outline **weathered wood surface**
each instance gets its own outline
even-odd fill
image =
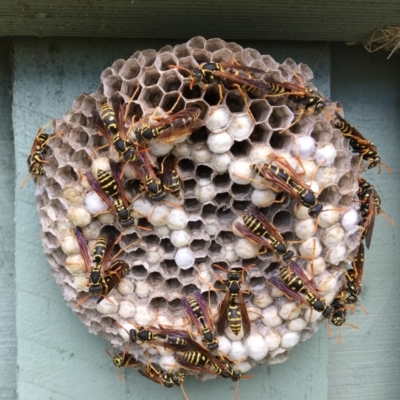
[[[366,41],[374,30],[389,25],[400,25],[400,16],[398,12],[398,0],[360,0],[356,1],[342,0],[305,0],[301,1],[291,0],[284,1],[276,0],[265,1],[221,0],[214,2],[201,0],[197,1],[177,0],[164,1],[144,0],[100,0],[90,1],[68,0],[44,0],[27,2],[11,0],[3,0],[0,5],[0,36],[41,36],[107,37],[154,38],[174,38],[191,37],[201,33],[208,37],[217,37],[267,40]]]

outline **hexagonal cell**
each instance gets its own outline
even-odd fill
[[[136,59],[127,59],[129,60],[125,61],[121,69],[120,70],[120,76],[125,80],[131,80],[135,78],[139,75],[141,71],[141,67]]]
[[[126,122],[129,126],[132,122],[133,117],[136,122],[141,119],[143,115],[143,111],[141,106],[138,102],[133,101],[127,105],[127,114]]]
[[[185,158],[181,158],[178,162],[178,164],[180,171],[185,178],[188,176],[192,176],[193,175],[195,170],[195,166],[194,162],[190,159]]]
[[[155,246],[158,246],[160,243],[160,238],[156,235],[155,235],[150,234],[150,235],[145,236],[141,239],[150,247]]]
[[[245,111],[246,109],[245,101],[242,95],[238,92],[229,92],[226,98],[225,102],[227,106],[232,113],[241,112]]]
[[[231,189],[232,196],[236,199],[240,199],[249,198],[252,187],[251,185],[242,185],[235,183],[232,184]]]
[[[87,147],[87,145],[89,138],[88,134],[82,129],[78,129],[80,130],[71,130],[69,133],[69,142],[72,148],[77,151],[81,150],[82,148]]]
[[[287,211],[279,211],[274,215],[273,220],[273,224],[278,230],[281,228],[286,228],[292,225],[293,219],[293,217],[291,213]]]
[[[210,62],[212,54],[209,52],[205,50],[201,49],[194,49],[192,53],[192,56],[196,61],[199,65]]]
[[[201,239],[194,239],[196,240],[192,240],[192,241],[189,246],[191,246],[190,247],[194,253],[201,253],[207,250],[208,246],[209,246],[209,242],[205,240]]]
[[[201,233],[204,229],[204,223],[200,220],[196,220],[198,221],[189,221],[187,227],[188,225],[188,229],[193,233],[191,234],[197,233]]]
[[[57,170],[55,180],[63,187],[68,183],[72,181],[76,181],[78,180],[78,176],[75,172],[73,168],[70,166],[64,166],[66,167],[58,168]]]
[[[228,206],[230,202],[231,198],[230,194],[228,192],[224,192],[216,195],[215,200],[218,204],[220,206],[225,205],[223,206]]]
[[[138,246],[140,241],[139,237],[134,231],[133,233],[127,234],[126,234],[122,236],[119,244],[121,248],[123,248],[125,252],[129,253],[135,250],[135,246]]]
[[[250,201],[241,201],[235,200],[234,202],[233,200],[232,206],[233,210],[234,210],[239,213],[241,213],[245,212],[248,207],[251,203]]]
[[[190,136],[190,141],[194,144],[204,143],[206,142],[209,135],[209,133],[206,127],[204,126],[203,126],[193,132]]]
[[[337,191],[337,187],[332,185],[323,189],[321,193],[318,196],[318,202],[324,203],[325,202],[335,205],[337,204],[341,196]]]
[[[231,49],[224,48],[220,48],[220,49],[213,52],[212,57],[212,62],[219,63],[228,63],[234,56],[234,54]]]
[[[104,95],[109,98],[113,96],[116,92],[120,91],[122,83],[122,79],[119,76],[115,75],[111,75],[106,77],[103,81],[104,89]]]
[[[268,137],[271,131],[269,129],[267,124],[261,123],[263,124],[256,125],[253,130],[253,131],[250,136],[249,139],[252,143],[266,143],[268,139]]]
[[[48,197],[50,199],[57,199],[61,197],[61,188],[59,184],[53,179],[52,178],[48,178],[46,182],[46,185]]]
[[[180,87],[182,83],[182,79],[180,75],[174,70],[170,70],[161,75],[160,79],[158,83],[161,88],[166,92],[177,91]]]
[[[294,116],[290,109],[287,106],[283,105],[281,106],[274,106],[273,109],[272,113],[268,119],[268,123],[270,128],[273,130],[279,130],[287,128],[291,123],[294,118]]]
[[[184,98],[189,100],[194,99],[198,99],[202,97],[203,93],[203,89],[198,85],[194,85],[193,88],[190,88],[190,83],[184,83],[182,89],[182,95]]]
[[[210,247],[209,245],[208,251],[211,256],[209,257],[212,257],[219,256],[221,252],[222,246],[214,241],[212,241]]]
[[[194,268],[190,268],[185,270],[180,270],[179,275],[179,281],[183,284],[189,283],[192,282],[195,277],[195,272],[196,272]]]
[[[285,149],[290,148],[293,142],[293,138],[291,135],[285,134],[281,134],[278,132],[273,132],[270,138],[269,142],[270,146],[274,149]]]
[[[216,214],[217,208],[216,206],[210,203],[203,205],[202,217],[207,218],[208,216],[212,216]]]
[[[74,128],[79,129],[77,130],[81,129],[82,126],[86,126],[87,122],[87,120],[85,116],[80,112],[78,113],[69,113],[66,118],[66,121]]]
[[[187,42],[188,47],[191,48],[204,48],[206,41],[207,40],[203,37],[201,36],[197,36],[192,38]]]
[[[252,100],[250,107],[250,110],[256,122],[259,123],[264,121],[267,120],[272,112],[272,108],[271,107],[267,101],[262,99],[261,99]]]
[[[250,286],[252,290],[259,290],[263,288],[265,288],[266,285],[265,278],[261,277],[252,277],[249,282],[249,286]]]
[[[228,172],[224,174],[220,174],[216,175],[213,179],[213,183],[215,187],[219,190],[228,190],[232,183]]]
[[[150,301],[150,305],[153,309],[158,310],[166,310],[168,307],[168,303],[166,299],[162,297],[155,297]]]
[[[189,196],[193,195],[193,192],[197,184],[197,183],[194,179],[184,180],[184,185],[185,197],[189,197]]]
[[[208,87],[207,88],[204,94],[203,98],[206,103],[210,106],[214,106],[218,104],[220,104],[221,100],[219,89],[220,87],[221,89],[223,98],[225,97],[226,91],[226,89],[221,85],[215,84]]]
[[[344,195],[356,192],[358,189],[358,182],[357,180],[352,172],[347,172],[347,173],[343,175],[340,179],[338,183],[339,193],[343,195]]]
[[[275,262],[272,262],[267,266],[263,269],[265,270],[263,271],[265,276],[270,276],[271,273],[275,271],[279,271],[278,270],[281,264],[280,262],[273,261]]]
[[[197,286],[193,284],[188,284],[183,287],[181,291],[182,295],[187,296],[193,296],[193,293],[197,290],[198,290]]]
[[[172,278],[165,281],[165,288],[167,292],[178,292],[180,291],[181,285],[180,281],[176,278]]]
[[[169,259],[165,259],[160,265],[161,268],[165,276],[175,276],[179,268],[178,267],[174,259],[168,260]]]
[[[201,181],[204,183],[211,180],[211,175],[213,174],[213,170],[209,167],[205,165],[199,164],[196,169],[195,174],[196,179],[200,182]]]
[[[161,240],[160,245],[161,248],[164,249],[165,253],[173,253],[175,250],[175,246],[172,244],[170,239],[169,238],[165,238]]]
[[[166,112],[171,112],[175,113],[180,111],[184,109],[185,107],[185,103],[184,99],[181,98],[178,92],[172,92],[165,94],[160,102],[160,107]]]
[[[190,55],[190,52],[186,44],[186,43],[184,44],[176,45],[173,50],[174,53],[176,57],[181,58],[186,57]]]
[[[233,232],[229,231],[222,231],[218,234],[217,241],[219,241],[220,243],[229,244],[233,243],[235,242],[237,237]]]
[[[153,272],[149,274],[146,280],[146,281],[152,288],[153,289],[159,289],[164,283],[164,279],[160,273],[158,272]]]
[[[142,279],[146,277],[147,275],[147,269],[142,265],[135,265],[130,268],[130,273],[137,279]]]
[[[331,141],[333,129],[329,123],[325,121],[317,121],[314,126],[314,128],[311,134],[311,135],[315,140],[317,142],[327,142]]]
[[[230,151],[234,157],[239,157],[237,158],[244,157],[248,157],[252,149],[252,144],[247,140],[239,142],[235,141],[233,145],[231,146]]]
[[[221,39],[217,38],[213,38],[206,41],[205,45],[205,49],[211,52],[214,52],[225,47],[225,41],[224,41]]]
[[[221,225],[223,225],[227,226],[232,225],[233,221],[236,219],[236,215],[232,212],[232,210],[228,208],[222,207],[217,210],[217,216],[220,220],[221,221]]]
[[[168,303],[168,307],[171,313],[175,313],[183,309],[182,303],[180,298],[176,298],[174,299]]]
[[[139,259],[144,257],[145,256],[147,252],[143,249],[142,248],[138,248],[130,252],[130,256],[131,254],[135,259]]]
[[[185,207],[188,212],[196,214],[199,213],[202,207],[202,203],[201,203],[195,198],[186,198],[184,202]]]
[[[170,65],[177,65],[178,61],[177,57],[171,52],[161,52],[163,53],[159,54],[155,62],[155,65],[159,71],[167,71],[171,69]]]
[[[157,106],[158,106],[163,96],[163,93],[161,89],[157,86],[154,86],[146,88],[143,89],[141,95],[140,93],[139,101],[141,101],[143,106],[145,107],[146,111],[149,109],[153,109]]]
[[[160,74],[158,70],[154,67],[149,67],[151,68],[144,69],[140,79],[140,84],[147,87],[157,84],[158,81],[160,77]]]
[[[77,168],[81,171],[87,170],[90,169],[91,165],[91,161],[88,156],[86,150],[82,150],[73,153],[70,158],[75,164]]]
[[[137,57],[136,57],[139,63],[142,67],[148,67],[152,65],[156,59],[158,54],[155,50],[151,49],[147,49],[140,52],[139,53]]]

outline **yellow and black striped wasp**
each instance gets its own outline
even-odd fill
[[[51,135],[44,132],[46,128],[49,124],[53,123],[54,120],[51,121],[39,129],[36,135],[32,145],[30,153],[27,159],[28,168],[29,172],[27,176],[23,180],[20,186],[21,190],[25,185],[30,176],[33,176],[35,183],[37,183],[37,178],[40,176],[45,174],[45,169],[44,171],[43,164],[50,162],[45,160],[45,158],[48,148],[47,143],[51,140],[63,133],[55,133]]]
[[[305,274],[302,268],[294,260],[290,260],[287,267],[280,266],[279,270],[281,278],[285,286],[292,292],[301,294],[309,305],[315,310],[322,313],[322,315],[326,318],[330,317],[333,311],[333,307],[326,304]],[[304,301],[295,296],[291,295],[297,300],[304,303]]]
[[[243,328],[244,337],[246,337],[250,334],[251,324],[246,305],[243,298],[243,294],[249,294],[251,291],[242,291],[241,284],[243,281],[243,275],[250,267],[254,266],[254,263],[243,268],[238,267],[234,267],[227,271],[227,280],[222,282],[226,288],[226,294],[224,299],[220,305],[216,325],[217,331],[221,336],[228,325],[236,337]],[[214,263],[214,266],[225,271],[224,268]]]
[[[218,84],[219,100],[216,106],[217,108],[223,100],[222,86],[228,89],[237,89],[242,97],[247,109],[252,117],[252,114],[249,108],[248,102],[246,94],[250,93],[259,98],[264,96],[269,89],[269,85],[261,79],[253,77],[255,74],[264,75],[265,71],[253,67],[245,66],[233,60],[229,63],[218,63],[210,62],[204,63],[195,68],[189,70],[180,66],[169,66],[179,70],[183,70],[189,72],[190,84],[190,89],[193,89],[194,85],[198,84],[202,84],[205,88],[212,84]]]
[[[91,187],[109,207],[112,212],[117,216],[117,219],[123,228],[126,228],[132,225],[134,221],[130,214],[130,201],[127,196],[118,166],[113,160],[109,159],[109,161],[112,173],[102,170],[98,170],[98,180],[94,177],[91,171],[87,171],[85,175]]]
[[[315,219],[323,210],[323,205],[317,201],[317,196],[291,166],[283,157],[276,157],[275,162],[277,166],[266,163],[252,165],[255,172],[265,179],[276,185],[277,187],[300,203],[308,209],[308,214]]]
[[[361,240],[365,239],[366,247],[369,249],[372,237],[375,221],[375,217],[380,214],[384,216],[390,224],[394,225],[394,223],[386,214],[381,208],[381,201],[379,196],[373,185],[372,185],[363,178],[359,178],[359,185],[358,196],[360,203],[361,225]]]
[[[90,297],[99,297],[96,303],[100,303],[113,290],[115,286],[119,284],[123,277],[127,275],[129,268],[128,264],[121,260],[114,260],[109,267],[108,265],[111,260],[111,254],[115,243],[109,238],[103,254],[103,244],[99,244],[98,249],[95,249],[96,255],[94,253],[94,261],[91,260],[86,241],[80,229],[78,227],[75,232],[75,233],[82,257],[89,275],[89,280],[87,284],[89,291],[88,295],[86,296],[77,303],[77,307]],[[98,259],[102,259],[99,265],[95,264]]]
[[[137,145],[131,142],[128,137],[129,131],[131,128],[126,129],[125,125],[127,118],[127,113],[129,109],[129,105],[140,87],[137,88],[131,99],[124,107],[121,103],[122,99],[116,95],[111,98],[112,107],[107,103],[103,104],[99,112],[95,111],[92,113],[94,123],[99,131],[100,135],[106,138],[110,146],[113,145],[123,161],[136,163],[137,159]]]
[[[106,348],[104,349],[106,353],[111,359],[117,370],[118,377],[121,382],[123,381],[123,377],[120,368],[136,367],[139,363],[134,357],[134,356],[126,352],[117,354],[113,348],[113,356]]]
[[[292,250],[289,250],[287,245],[276,227],[271,224],[260,210],[253,206],[249,206],[248,209],[248,215],[243,216],[244,226],[237,222],[234,225],[236,229],[248,239],[263,246],[265,250],[270,249],[282,257],[282,259],[286,261],[292,258],[294,254]]]
[[[171,370],[167,372],[162,371],[161,369],[157,369],[149,360],[144,370],[139,370],[139,373],[146,378],[150,380],[167,388],[171,388],[177,386],[181,388],[183,396],[185,400],[190,400],[186,394],[183,388],[183,384],[186,377],[186,375],[184,372],[180,372],[176,373]]]
[[[210,312],[209,308],[206,303],[199,291],[195,290],[193,293],[194,297],[190,297],[182,296],[182,303],[183,307],[191,322],[195,325],[198,330],[203,336],[203,344],[210,350],[214,350],[218,348],[218,340],[215,335],[214,330],[214,326]]]
[[[352,262],[352,268],[346,271],[346,290],[348,293],[346,300],[346,304],[353,304],[357,303],[358,299],[362,289],[362,281],[364,261],[364,246],[362,242],[360,242],[357,253],[356,258]]]
[[[325,110],[326,104],[326,100],[320,95],[316,93],[312,90],[289,82],[284,82],[278,81],[270,77],[263,77],[264,81],[268,84],[268,90],[272,95],[277,97],[287,95],[291,101],[299,105],[303,105],[306,112],[312,109],[315,116],[321,113]],[[300,116],[303,114],[301,112]]]
[[[179,171],[177,163],[177,158],[171,154],[166,154],[160,162],[160,169],[159,173],[162,184],[165,190],[170,193],[175,197],[181,199],[180,192],[182,186],[182,182]]]
[[[177,362],[186,369],[195,371],[199,373],[215,374],[223,378],[229,378],[234,382],[236,382],[235,395],[235,400],[238,400],[238,383],[241,378],[253,378],[249,375],[243,375],[242,371],[238,369],[234,369],[232,366],[232,362],[226,357],[221,355],[217,356],[213,355],[210,351],[191,339],[190,347],[194,350],[186,351],[184,352],[177,357]]]
[[[335,115],[336,121],[333,123],[335,127],[339,129],[345,138],[350,139],[349,144],[352,149],[353,153],[357,153],[360,158],[360,163],[362,159],[367,160],[367,168],[369,169],[379,165],[379,173],[381,170],[381,165],[383,165],[387,170],[390,174],[392,172],[391,168],[382,162],[375,144],[367,140],[363,135],[336,112]]]
[[[190,107],[164,117],[156,117],[156,122],[150,123],[141,123],[141,126],[135,129],[134,133],[139,143],[146,142],[153,139],[156,139],[163,143],[169,143],[179,138],[182,138],[191,134],[192,132],[200,127],[203,123],[199,119],[201,112],[200,108],[196,107]]]

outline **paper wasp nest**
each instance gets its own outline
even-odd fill
[[[314,277],[314,284],[323,298],[330,303],[342,285],[343,275],[338,269],[353,255],[359,241],[355,197],[358,187],[356,175],[358,164],[348,150],[340,131],[332,127],[325,113],[304,115],[292,128],[280,134],[298,115],[287,96],[261,99],[247,96],[251,117],[242,95],[236,90],[223,88],[223,102],[215,109],[219,99],[218,85],[190,87],[188,73],[170,66],[178,65],[191,69],[206,61],[229,63],[233,58],[243,65],[261,69],[277,80],[308,83],[314,76],[309,68],[290,59],[280,64],[267,55],[218,39],[195,38],[176,47],[166,46],[157,52],[153,50],[137,51],[129,60],[117,60],[101,74],[101,86],[95,93],[79,95],[64,118],[56,121],[54,131],[63,133],[48,142],[44,177],[39,178],[37,193],[45,252],[66,301],[93,333],[99,333],[120,349],[127,347],[128,335],[113,322],[129,327],[129,320],[138,326],[160,325],[198,332],[188,322],[181,303],[182,295],[190,296],[197,287],[205,294],[208,290],[213,315],[217,315],[218,306],[225,296],[224,286],[219,282],[226,279],[226,273],[214,267],[214,262],[228,269],[255,264],[245,272],[242,289],[252,291],[244,297],[252,324],[250,336],[228,334],[220,338],[220,350],[238,364],[243,371],[265,361],[272,363],[285,360],[291,347],[310,337],[325,320],[317,313],[288,299],[274,287],[266,283],[266,279],[277,272],[279,261],[272,251],[259,255],[259,246],[237,235],[233,227],[251,204],[262,208],[271,223],[277,227],[296,255],[303,256],[295,259]],[[128,122],[135,116],[136,122],[155,113],[168,112],[181,95],[176,111],[193,106],[200,107],[202,126],[178,144],[149,142],[150,153],[157,157],[170,153],[176,155],[183,182],[182,202],[169,195],[165,201],[156,202],[143,195],[131,204],[135,224],[123,230],[111,213],[96,214],[108,208],[100,206],[97,212],[88,207],[88,199],[95,194],[83,177],[87,170],[109,169],[107,156],[119,160],[112,146],[101,148],[106,142],[94,124],[92,113],[117,94],[127,103],[138,86],[141,94],[129,105]],[[109,223],[122,233],[119,246],[122,250],[118,257],[129,265],[129,273],[110,294],[97,305],[95,299],[89,298],[77,307],[76,303],[86,295],[88,275],[75,236],[76,225],[80,227],[92,250],[101,228]],[[314,220],[289,196],[280,203],[272,203],[277,195],[250,168],[251,164],[267,162],[272,152],[280,153],[312,186],[326,210],[331,207],[334,211],[322,213]],[[160,364],[172,351],[130,343],[129,352],[145,364],[149,353],[153,362]],[[135,198],[138,184],[128,179],[129,171],[127,167],[124,178],[128,197]]]

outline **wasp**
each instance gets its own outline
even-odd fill
[[[266,163],[252,165],[255,172],[265,179],[275,184],[280,189],[299,202],[308,209],[308,214],[313,218],[318,216],[323,211],[323,205],[317,201],[316,195],[311,189],[288,163],[280,159],[275,160],[279,167]]]
[[[367,161],[367,168],[370,169],[378,165],[379,165],[379,173],[381,170],[381,165],[383,165],[387,170],[390,174],[392,170],[382,162],[375,144],[367,140],[363,135],[336,112],[335,116],[337,120],[334,122],[334,126],[339,129],[345,138],[349,138],[349,144],[352,149],[353,153],[357,153],[360,157],[360,159]]]
[[[129,208],[130,202],[125,192],[125,189],[116,164],[113,160],[109,159],[112,172],[111,174],[103,170],[98,170],[98,180],[96,180],[91,171],[87,171],[85,175],[90,185],[93,189],[108,206],[117,217],[117,219],[123,228],[126,228],[132,225],[134,221],[130,214]]]
[[[182,183],[179,172],[177,164],[177,158],[171,154],[167,154],[160,162],[160,167],[159,176],[160,174],[162,184],[165,190],[171,193],[175,197],[179,199],[181,198],[180,193]]]
[[[213,333],[214,327],[209,311],[209,310],[200,292],[196,290],[194,293],[194,297],[189,297],[183,296],[182,301],[185,311],[189,318],[196,327],[203,335],[203,342],[206,347],[210,350],[214,350],[218,348],[218,340],[215,336],[214,331]]]
[[[87,286],[89,287],[89,294],[95,296],[99,296],[103,293],[104,277],[104,269],[105,265],[103,261],[107,262],[110,258],[114,245],[114,237],[111,233],[107,233],[103,230],[96,242],[93,254],[93,261],[91,262],[88,258],[87,247],[86,242],[80,229],[76,228],[76,238],[86,265],[91,265],[89,277]]]
[[[27,161],[29,173],[24,179],[19,187],[23,188],[30,176],[33,176],[36,183],[36,181],[38,176],[46,174],[44,169],[43,164],[49,163],[45,159],[46,154],[48,149],[47,143],[52,139],[56,137],[62,133],[56,133],[50,136],[50,135],[44,132],[46,127],[54,121],[52,120],[44,126],[40,128],[34,139],[29,156],[28,155]]]
[[[392,226],[394,223],[386,214],[381,208],[381,200],[378,194],[373,186],[362,178],[359,178],[359,185],[358,196],[360,203],[361,219],[361,240],[365,240],[366,245],[369,250],[372,237],[376,215],[382,214]]]
[[[238,381],[242,378],[253,378],[249,375],[243,375],[242,371],[238,369],[233,369],[230,361],[220,356],[215,356],[205,348],[196,342],[192,342],[195,350],[185,352],[177,357],[177,362],[185,368],[191,370],[206,374],[214,373],[223,378],[229,378],[234,382],[236,382],[235,395],[235,399],[238,399]]]
[[[264,81],[268,83],[268,89],[273,95],[278,96],[288,95],[290,100],[294,102],[303,106],[306,111],[314,107],[314,115],[318,115],[324,111],[326,106],[326,100],[321,96],[317,94],[311,89],[307,89],[299,85],[294,84],[289,82],[284,82],[278,81],[270,77],[263,77]]]
[[[242,97],[251,116],[252,115],[249,109],[246,93],[250,93],[258,97],[263,97],[269,89],[269,85],[260,79],[256,78],[252,75],[257,74],[264,75],[265,71],[255,68],[242,65],[235,61],[228,63],[214,63],[212,62],[204,63],[195,68],[188,70],[180,66],[172,66],[170,67],[181,69],[189,72],[190,84],[190,89],[193,89],[194,85],[198,84],[202,84],[206,87],[212,84],[218,84],[219,100],[216,107],[220,105],[223,99],[222,87],[229,89],[237,89]]]
[[[135,129],[134,132],[138,142],[140,143],[156,139],[164,143],[168,143],[178,138],[181,138],[189,135],[202,124],[199,118],[202,111],[197,107],[190,107],[163,118],[157,117],[158,121],[150,124],[144,124],[140,127]]]
[[[353,304],[357,302],[362,289],[362,280],[364,260],[364,246],[362,242],[360,242],[358,249],[356,258],[352,262],[352,268],[346,271],[346,290],[348,293],[346,300],[346,304]]]
[[[163,386],[167,388],[172,388],[170,387],[176,386],[180,387],[185,400],[189,400],[183,388],[183,384],[186,377],[185,373],[181,372],[177,373],[171,371],[167,372],[164,372],[158,369],[149,361],[147,365],[144,370],[139,370],[140,374],[150,380]]]
[[[329,318],[334,310],[332,306],[325,303],[321,298],[317,291],[313,287],[300,266],[291,259],[287,268],[280,266],[279,271],[280,269],[281,280],[274,276],[269,278],[269,282],[283,292],[289,299],[298,301],[303,304],[310,306],[316,311],[321,312],[324,318]]]
[[[139,193],[147,193],[150,198],[156,201],[160,201],[164,199],[167,195],[167,194],[161,180],[154,174],[158,171],[152,168],[151,173],[148,168],[144,174],[144,178],[141,180],[139,188]]]
[[[241,286],[243,279],[243,274],[246,270],[254,265],[254,263],[244,268],[236,267],[230,269],[227,273],[227,280],[222,282],[226,287],[226,294],[224,300],[220,305],[218,318],[216,324],[217,332],[222,336],[227,324],[235,335],[238,335],[243,327],[244,338],[250,334],[251,325],[246,306],[243,298],[243,294],[247,294],[251,291],[242,291]],[[214,265],[216,267],[224,270],[223,268],[216,264]]]
[[[116,260],[112,262],[110,266],[106,269],[106,267],[109,262],[113,246],[113,242],[107,243],[103,256],[101,258],[101,264],[92,266],[92,262],[90,258],[88,247],[82,233],[78,227],[75,233],[82,257],[84,260],[87,271],[90,274],[87,286],[89,287],[89,294],[77,303],[77,307],[84,302],[89,297],[95,296],[100,298],[96,302],[99,303],[106,297],[128,272],[129,268],[128,264],[121,260]]]
[[[283,260],[287,260],[293,257],[293,251],[289,250],[283,238],[277,229],[269,222],[261,211],[254,206],[250,206],[248,209],[249,215],[245,215],[243,219],[245,226],[238,223],[235,224],[235,228],[247,238],[275,252],[282,257]]]
[[[129,107],[129,105],[140,87],[137,88],[129,102],[125,106],[125,111],[121,104],[121,99],[114,95],[111,100],[112,106],[107,103],[104,103],[101,108],[99,114],[96,110],[92,114],[95,126],[99,129],[100,135],[106,138],[110,145],[114,145],[116,150],[125,162],[137,162],[137,149],[134,143],[133,143],[128,139],[129,129],[125,130],[125,124]]]
[[[112,356],[107,349],[104,349],[107,355],[111,358],[113,363],[117,369],[117,373],[120,381],[122,382],[123,381],[123,377],[119,368],[134,367],[138,365],[138,361],[135,359],[133,355],[126,353],[127,352],[117,354],[114,349],[113,354]]]

